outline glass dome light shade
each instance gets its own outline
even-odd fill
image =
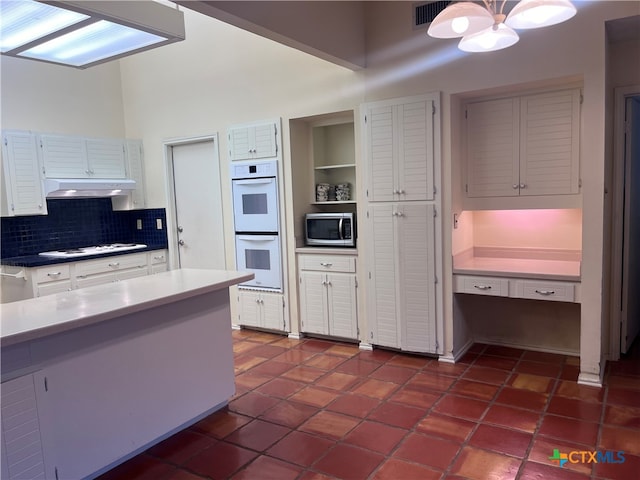
[[[494,21],[492,14],[486,9],[472,2],[456,2],[446,8],[436,16],[430,25],[427,32],[429,36],[437,38],[456,38],[475,33],[483,30],[493,25]]]
[[[503,23],[501,23],[472,35],[464,36],[459,43],[458,48],[464,51],[473,53],[494,51],[506,48],[511,46],[518,42],[519,37],[515,31]]]
[[[563,22],[573,17],[577,12],[576,7],[568,0],[521,0],[511,11],[508,16],[505,23],[512,28],[521,29],[528,29],[549,26]]]

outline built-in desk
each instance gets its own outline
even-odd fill
[[[474,247],[454,257],[453,265],[454,281],[454,293],[461,293],[569,302],[580,303],[580,287],[581,253],[576,251]]]

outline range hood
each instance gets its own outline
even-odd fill
[[[45,197],[49,198],[108,197],[122,195],[126,195],[132,190],[136,189],[136,181],[129,179],[49,179],[44,180]]]

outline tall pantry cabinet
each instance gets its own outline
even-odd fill
[[[366,172],[365,230],[368,238],[367,306],[369,323],[365,340],[371,344],[424,353],[442,353],[442,291],[437,279],[442,278],[442,250],[440,216],[441,203],[440,184],[440,94],[436,93],[372,103],[364,105],[364,148]]]

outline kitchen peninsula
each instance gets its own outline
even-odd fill
[[[234,392],[234,374],[228,287],[251,279],[253,274],[231,271],[179,269],[148,276],[0,305],[2,360],[2,439],[6,456],[2,461],[1,478],[92,478],[133,455],[225,405]]]

